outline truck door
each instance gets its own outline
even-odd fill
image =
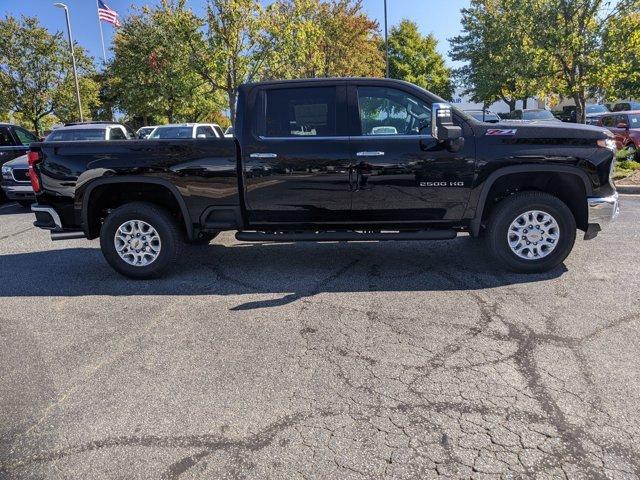
[[[349,138],[346,134],[346,87],[344,81],[319,83],[310,86],[308,82],[298,87],[292,83],[267,85],[258,95],[253,108],[249,108],[257,118],[251,133],[242,137],[242,152],[245,201],[249,223],[253,226],[263,225],[308,224],[333,224],[348,221],[351,207],[350,176],[354,175],[350,168]]]
[[[463,130],[465,138],[464,146],[460,151],[453,153],[431,136],[431,102],[427,96],[422,96],[401,85],[388,86],[370,81],[366,83],[350,85],[348,90],[350,119],[355,125],[355,135],[351,137],[352,160],[355,166],[356,180],[352,203],[352,218],[354,222],[414,223],[462,219],[471,190],[475,168],[475,148],[472,130],[463,120],[457,119]]]

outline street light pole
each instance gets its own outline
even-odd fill
[[[385,27],[384,25],[385,33],[385,50],[386,72],[386,78],[389,78],[390,74],[389,73],[389,48],[388,41],[387,6],[387,0],[384,0],[384,21]]]
[[[78,107],[79,117],[80,121],[83,122],[83,117],[81,99],[79,83],[77,72],[76,60],[75,55],[72,35],[70,19],[68,8],[65,4],[61,3],[55,3],[54,6],[64,9],[66,20],[70,50],[71,55],[72,59],[73,71],[76,93]]]

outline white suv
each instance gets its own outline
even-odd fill
[[[157,127],[149,134],[148,139],[189,139],[224,138],[224,133],[218,124],[186,123],[184,124],[171,124],[159,126]]]

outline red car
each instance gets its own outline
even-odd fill
[[[599,125],[608,129],[615,135],[618,149],[626,149],[628,153],[627,159],[631,160],[640,161],[640,110],[616,112],[603,115],[599,120]]]

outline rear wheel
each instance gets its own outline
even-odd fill
[[[544,192],[522,192],[511,196],[501,201],[492,213],[488,223],[486,238],[488,247],[493,256],[504,266],[510,270],[523,273],[545,272],[554,268],[564,261],[571,251],[575,242],[576,234],[576,222],[570,209],[558,198]]]
[[[138,279],[158,278],[178,257],[182,236],[176,220],[165,210],[153,204],[138,202],[132,202],[124,205],[112,211],[106,218],[101,230],[100,241],[102,252],[108,263],[118,272],[128,277]]]

